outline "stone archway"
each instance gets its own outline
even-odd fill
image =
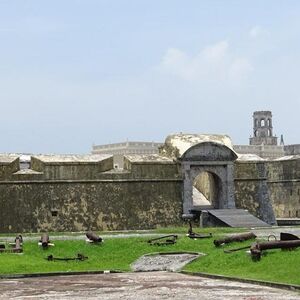
[[[222,209],[231,208],[235,208],[234,191],[234,184],[233,175],[234,167],[233,163],[237,156],[234,151],[225,145],[212,142],[202,142],[187,149],[180,159],[184,178],[183,191],[183,213],[188,214],[195,208],[193,204],[193,186],[195,178],[204,172],[208,172],[217,178],[217,197],[214,201],[213,208],[218,208]]]

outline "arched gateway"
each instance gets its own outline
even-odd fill
[[[211,193],[215,194],[211,202],[212,208],[220,209],[229,208],[235,208],[234,191],[234,184],[233,175],[234,167],[233,163],[237,156],[229,147],[215,142],[202,142],[189,148],[179,159],[181,162],[182,170],[184,178],[183,189],[183,213],[187,214],[194,208],[193,197],[193,187],[196,177],[201,173],[206,172],[212,175],[213,184]],[[201,209],[201,204],[197,206]]]
[[[220,209],[235,208],[233,171],[234,173],[234,162],[237,158],[236,154],[232,149],[231,139],[225,135],[184,134],[177,134],[168,136],[162,151],[169,156],[173,156],[181,163],[181,167],[183,178],[183,214],[188,214],[196,208],[193,202],[193,190],[195,190],[195,182],[199,177],[201,180],[201,174],[206,174],[206,183],[199,182],[199,185],[204,187],[204,191],[200,191],[202,196],[209,201],[210,208]],[[196,209],[207,208],[207,205],[199,203]]]

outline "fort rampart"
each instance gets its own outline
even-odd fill
[[[181,198],[181,188],[182,182],[177,171],[177,165],[170,161],[158,162],[136,162],[126,159],[126,168],[121,172],[114,172],[112,157],[99,157],[94,161],[89,161],[72,157],[43,157],[32,157],[31,169],[19,170],[19,158],[15,157],[0,162],[0,232],[67,231],[98,230],[145,229],[160,226],[175,225],[181,222],[182,207]]]
[[[235,162],[235,187],[236,205],[240,208],[245,208],[258,217],[264,219],[267,217],[271,207],[274,211],[276,218],[291,218],[300,217],[300,157],[294,157],[287,159],[282,159],[270,161],[263,161]]]
[[[71,231],[145,229],[166,226],[177,225],[182,222],[183,202],[183,177],[180,163],[175,160],[157,155],[143,155],[125,157],[124,170],[114,170],[112,156],[94,155],[80,157],[76,156],[32,156],[30,168],[21,170],[19,156],[5,156],[1,155],[0,162],[0,232]],[[270,161],[234,161],[234,190],[236,207],[246,209],[263,220],[268,220],[268,214],[275,212],[276,217],[300,217],[300,157]]]

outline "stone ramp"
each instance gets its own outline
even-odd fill
[[[193,188],[193,206],[197,206],[208,207],[213,208],[211,204],[203,194],[199,190],[194,187]]]
[[[135,272],[163,271],[171,271],[173,272],[178,271],[186,265],[199,257],[206,254],[200,253],[179,253],[181,252],[176,253],[167,253],[147,254],[141,257],[132,264],[131,265],[131,269]]]
[[[251,214],[246,210],[240,209],[210,209],[206,211],[210,214],[210,215],[214,217],[231,227],[256,228],[254,227],[270,227],[272,226],[268,224],[257,218]]]

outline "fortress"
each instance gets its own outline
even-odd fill
[[[113,154],[69,155],[33,155],[24,159],[22,155],[0,154],[0,232],[72,231],[142,229],[182,224],[182,215],[196,217],[211,209],[218,210],[224,209],[231,210],[238,208],[245,209],[268,224],[275,225],[278,218],[300,218],[300,159],[298,145],[286,146],[277,146],[277,139],[272,132],[272,120],[268,112],[259,112],[268,117],[262,122],[262,117],[254,118],[254,134],[248,147],[252,148],[252,154],[240,154],[228,136],[199,134],[174,134],[167,137],[158,154],[128,154],[124,156],[123,168],[114,168]],[[253,150],[268,146],[283,149],[282,155],[268,159],[257,156]]]
[[[280,145],[278,145],[278,138],[273,133],[273,128],[272,115],[271,111],[257,111],[253,113],[253,137],[250,137],[249,141],[249,145],[233,145],[233,148],[236,153],[243,154],[253,154],[265,159],[272,159],[284,156],[295,155],[300,154],[300,144],[292,145],[284,145],[283,136],[281,135]],[[133,154],[159,154],[159,148],[165,144],[163,143],[132,141],[125,141],[125,142],[102,145],[93,145],[92,150],[93,154],[114,154],[114,164],[115,168],[123,167],[123,159],[124,155]]]

